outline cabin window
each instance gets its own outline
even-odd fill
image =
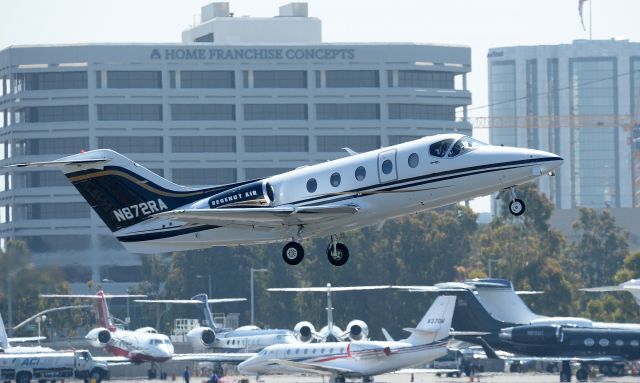
[[[393,164],[391,160],[387,159],[388,160],[384,160],[381,167],[383,173],[385,174],[389,174],[392,172],[393,168]]]
[[[417,153],[413,153],[409,156],[408,160],[408,164],[411,168],[415,168],[418,166],[419,162],[419,157]]]
[[[325,349],[323,348],[319,351],[322,353],[324,353]]]
[[[605,338],[603,338],[599,340],[599,345],[602,347],[607,347],[609,344],[609,340]]]
[[[640,342],[637,340],[631,340],[630,343],[631,346],[634,347],[638,347],[640,344]]]
[[[466,136],[461,138],[454,144],[449,153],[447,157],[455,157],[463,154],[473,150],[481,146],[486,146],[487,144],[478,140]]]
[[[333,187],[337,187],[339,186],[341,181],[341,177],[339,173],[335,172],[331,175],[330,180],[330,182]]]
[[[308,350],[309,349],[305,349],[303,353],[306,354],[307,354]]]
[[[312,352],[314,354],[316,354],[316,349],[313,349]]]
[[[333,353],[333,348],[330,348],[329,351],[329,353]]]
[[[594,339],[590,338],[586,338],[584,341],[585,346],[590,347],[594,345],[595,343]]]
[[[310,193],[314,193],[317,189],[317,181],[314,179],[316,178],[312,178],[308,180],[306,186],[308,192]]]
[[[365,179],[366,175],[366,170],[363,166],[359,166],[355,171],[355,178],[359,181],[361,181]]]
[[[443,158],[447,153],[450,147],[454,142],[454,139],[447,139],[435,143],[430,145],[429,152],[431,156]]]
[[[616,340],[615,344],[617,345],[615,346],[622,347],[624,345],[624,341],[620,339],[618,339],[619,340]]]
[[[295,354],[299,354],[299,351],[301,350],[297,349],[295,350]]]
[[[287,354],[288,356],[291,352],[291,350],[287,350]]]

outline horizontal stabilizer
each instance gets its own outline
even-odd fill
[[[417,328],[403,328],[403,330],[412,334],[416,334],[422,336],[433,336],[440,328],[440,326],[436,325],[432,325],[434,326],[431,326],[419,329]]]
[[[9,343],[22,343],[33,342],[40,341],[48,339],[47,338],[43,336],[36,336],[32,337],[22,337],[8,338]]]
[[[96,299],[98,300],[104,298],[146,298],[148,295],[134,294],[108,294],[100,295],[78,294],[40,294],[40,298],[71,298],[92,299]]]
[[[90,164],[93,165],[106,164],[111,160],[107,158],[85,159],[64,159],[68,157],[66,157],[57,160],[49,161],[26,163],[22,163],[18,164],[8,165],[5,167],[27,167],[42,168],[44,167],[59,168],[63,167],[67,165],[86,165]]]
[[[377,286],[350,286],[312,287],[290,288],[268,288],[267,291],[276,292],[326,292],[329,288],[331,292],[352,291],[377,290],[382,289],[387,289],[390,287],[387,285],[381,285]]]
[[[627,291],[631,289],[640,289],[640,286],[599,286],[601,287],[584,288],[580,289],[580,291],[589,292],[610,292],[623,291]]]
[[[193,299],[181,300],[155,300],[141,299],[137,299],[133,302],[144,303],[154,303],[177,304],[203,304],[203,302],[198,300]],[[236,302],[247,301],[247,298],[220,298],[216,299],[208,299],[207,302],[210,303],[223,303]]]
[[[448,333],[452,336],[483,336],[491,334],[490,332],[474,331],[451,331]]]

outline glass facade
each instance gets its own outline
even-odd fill
[[[489,66],[489,111],[490,117],[494,118],[491,125],[490,136],[490,143],[496,145],[517,146],[517,135],[514,127],[516,114],[516,88],[515,65],[515,61],[499,61],[497,62],[491,62]]]
[[[162,104],[99,104],[97,119],[100,121],[162,121]]]
[[[107,88],[162,88],[161,71],[107,71]]]
[[[419,70],[398,70],[398,87],[425,88],[450,89],[454,89],[454,74],[450,72],[427,71]]]
[[[235,78],[234,71],[180,71],[181,84],[181,88],[189,89],[208,88],[212,89],[219,88],[235,88]],[[175,80],[175,71],[172,71],[173,77]]]
[[[235,120],[235,104],[171,104],[171,119],[175,121],[192,121],[223,120]]]
[[[447,105],[406,104],[401,104],[391,103],[389,106],[389,119],[396,120],[408,119],[421,120],[439,120],[450,121],[455,120],[455,106]]]
[[[316,120],[380,120],[380,105],[376,103],[341,103],[339,104],[316,104]]]
[[[308,109],[307,104],[243,104],[244,112],[244,120],[250,120],[308,120]]]
[[[232,153],[236,152],[236,136],[175,136],[171,137],[172,153]]]
[[[534,117],[538,115],[538,67],[536,59],[526,60],[526,115],[531,118],[527,125],[527,147],[532,148],[539,148],[537,119]]]
[[[86,137],[58,137],[54,138],[45,138],[19,139],[14,141],[13,150],[13,156],[30,155],[68,155],[78,153],[83,150],[86,150],[89,146],[89,139]]]
[[[56,90],[75,89],[87,89],[88,85],[87,76],[87,71],[70,71],[68,72],[47,72],[25,73],[18,73],[16,76],[16,85],[18,91]]]
[[[317,136],[317,152],[341,152],[345,150],[343,148],[347,147],[357,152],[364,152],[380,148],[380,136],[374,135],[360,135],[338,136],[323,136]]]
[[[547,85],[546,89],[547,99],[547,114],[549,117],[549,141],[548,143],[550,151],[554,153],[560,153],[560,144],[559,115],[560,105],[559,64],[557,58],[547,59]],[[551,200],[555,202],[556,206],[561,206],[561,177],[559,176],[551,180],[549,194]],[[560,175],[561,169],[558,169],[557,174]]]
[[[287,168],[245,168],[245,179],[248,180],[267,177],[274,175],[283,173],[293,169]]]
[[[571,114],[574,118],[571,133],[573,146],[572,151],[572,167],[573,201],[574,206],[581,206],[599,208],[619,206],[617,179],[617,130],[610,126],[605,127],[582,126],[581,117],[613,115],[617,114],[617,71],[615,58],[570,59],[570,81],[571,89],[570,102]]]
[[[237,180],[237,172],[236,168],[174,168],[172,171],[173,176],[172,181],[178,184],[183,185],[197,186],[204,185],[219,185],[236,182]]]
[[[16,118],[16,122],[33,123],[62,122],[83,121],[88,121],[88,105],[67,105],[65,106],[37,106],[20,108],[17,111],[18,116]]]
[[[253,82],[254,88],[307,88],[307,71],[278,70],[274,70],[272,71],[253,71]]]
[[[71,202],[69,203],[45,203],[19,204],[14,206],[14,219],[19,220],[32,220],[55,219],[75,219],[90,218],[90,209],[89,205],[83,202]]]
[[[163,153],[163,137],[157,136],[107,136],[103,137],[98,137],[98,148],[109,148],[121,153]]]
[[[376,70],[328,70],[325,72],[326,80],[326,88],[357,88],[361,87],[370,88],[376,88],[380,86],[379,77],[379,72]]]
[[[308,136],[244,136],[245,152],[272,152],[274,153],[279,152],[309,152]]]

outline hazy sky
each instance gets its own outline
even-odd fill
[[[383,1],[361,0],[308,0],[310,16],[321,18],[324,42],[417,42],[464,45],[472,48],[472,71],[468,78],[468,86],[473,95],[473,108],[487,104],[487,78],[486,55],[490,47],[569,43],[575,39],[588,38],[588,33],[582,30],[578,14],[578,0],[405,0]],[[181,42],[181,32],[194,22],[202,6],[210,2],[206,0],[110,0],[101,2],[89,0],[0,0],[0,50],[10,45],[29,44],[107,42]],[[588,27],[590,2],[593,10],[593,39],[626,38],[640,43],[640,27],[637,18],[640,13],[640,0],[589,0],[585,5],[585,22]],[[230,10],[237,16],[246,15],[264,17],[277,16],[279,6],[286,4],[288,0],[230,0]],[[487,116],[487,109],[476,109],[469,113],[473,116]],[[488,205],[485,201],[479,209],[485,211]]]

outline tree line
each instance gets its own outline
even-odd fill
[[[637,276],[640,269],[640,252],[630,252],[628,241],[630,235],[620,228],[607,210],[580,209],[571,241],[548,223],[554,206],[532,183],[519,188],[518,195],[527,202],[527,211],[522,217],[512,217],[505,202],[489,224],[477,224],[477,216],[471,209],[458,204],[386,222],[380,227],[369,227],[342,235],[341,241],[349,246],[351,258],[345,266],[335,267],[328,264],[325,253],[326,239],[307,240],[304,245],[307,255],[299,266],[287,266],[281,258],[282,245],[234,246],[153,256],[141,256],[141,281],[132,292],[146,294],[150,297],[184,299],[208,290],[208,279],[211,278],[213,297],[250,297],[250,268],[265,268],[269,271],[254,274],[255,310],[256,324],[270,328],[292,328],[298,321],[309,320],[319,329],[326,323],[326,295],[321,293],[286,293],[265,291],[270,287],[279,287],[375,285],[432,285],[436,283],[486,277],[491,267],[493,276],[511,280],[517,290],[539,290],[545,293],[525,298],[534,312],[547,315],[585,316],[595,320],[627,322],[640,322],[639,311],[629,293],[587,294],[577,290],[582,287],[617,284]],[[433,294],[386,290],[342,292],[333,294],[334,320],[343,329],[351,319],[361,319],[368,323],[373,339],[382,339],[380,328],[385,327],[396,337],[403,337],[402,328],[415,326],[435,298]],[[12,285],[14,318],[25,318],[46,307],[53,307],[58,302],[38,300],[41,292],[69,292],[69,286],[56,269],[36,270],[29,266],[29,252],[23,242],[10,241],[0,256],[0,278],[4,282],[0,299],[2,313],[6,314],[8,285]],[[192,306],[149,307],[132,304],[132,328],[151,325],[164,332],[171,332],[174,318],[201,318],[201,313]],[[67,328],[92,326],[93,316],[80,312],[54,313],[52,325]],[[241,325],[249,323],[250,303],[222,304],[213,308],[215,312],[239,312]],[[123,304],[112,307],[112,314],[121,318],[125,316]],[[94,292],[99,287],[88,283],[88,291]],[[508,194],[498,196],[508,202]]]

